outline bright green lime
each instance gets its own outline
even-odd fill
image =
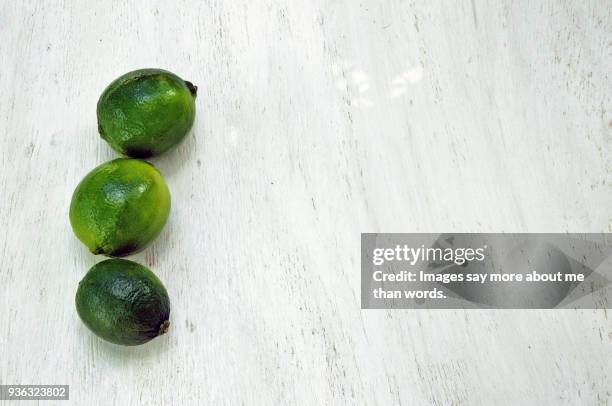
[[[116,257],[126,256],[144,249],[161,231],[166,222],[170,207],[170,196],[168,188],[160,173],[149,163],[136,159],[120,158],[100,165],[86,175],[74,191],[70,208],[70,221],[75,234],[89,249],[92,253]]]
[[[76,306],[79,316],[89,329],[102,338],[115,344],[128,345],[137,345],[145,343],[166,332],[169,326],[170,303],[166,289],[156,275],[147,268],[134,262],[121,259],[110,259],[99,263],[90,269],[80,283],[76,295]]]
[[[158,155],[172,148],[184,139],[193,124],[195,116],[195,100],[197,87],[172,73],[161,69],[143,69],[130,72],[116,79],[104,90],[97,104],[98,127],[101,137],[108,142],[113,149],[122,154],[136,158],[145,158]]]

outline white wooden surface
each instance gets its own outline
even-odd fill
[[[608,1],[302,1],[1,1],[0,6],[0,375],[1,383],[71,384],[71,404],[203,404],[604,405],[612,403],[612,321],[607,311],[360,311],[359,232],[509,231],[612,232],[612,3]],[[146,66],[169,69],[200,86],[194,132],[177,150],[153,161],[167,179],[174,199],[169,223],[154,245],[134,259],[150,266],[166,284],[173,302],[170,333],[139,348],[120,348],[95,338],[81,323],[72,304],[78,281],[97,260],[73,237],[66,213],[76,183],[93,167],[117,155],[96,135],[95,105],[102,88],[121,73]]]

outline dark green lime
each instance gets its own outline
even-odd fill
[[[147,268],[134,262],[122,259],[110,259],[99,263],[91,268],[79,284],[76,296],[76,307],[80,318],[90,330],[100,337],[112,343],[123,345],[140,345],[166,332],[169,326],[170,304],[167,292],[161,281]]]
[[[97,106],[98,129],[101,136],[113,149],[122,154],[137,158],[145,158],[158,155],[172,148],[184,139],[193,124],[195,116],[195,100],[197,87],[172,73],[161,69],[142,69],[127,73],[113,81],[104,91],[100,97]]]

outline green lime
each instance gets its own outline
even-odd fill
[[[161,69],[143,69],[127,73],[113,81],[104,91],[100,97],[97,106],[98,129],[101,136],[113,149],[122,154],[136,158],[146,158],[160,154],[172,148],[184,139],[193,124],[195,116],[195,100],[197,87],[172,73]]]
[[[99,263],[91,268],[79,284],[76,296],[76,307],[80,318],[89,329],[100,337],[115,344],[128,345],[140,345],[166,332],[169,326],[170,303],[168,295],[164,286],[154,273],[147,268],[134,262],[121,259],[110,259]]]
[[[89,249],[92,253],[116,257],[126,256],[144,249],[161,231],[166,222],[170,207],[170,196],[168,188],[160,173],[149,163],[137,159],[119,158],[96,167],[80,182],[73,193],[69,215],[71,224],[75,234]]]

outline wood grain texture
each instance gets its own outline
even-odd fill
[[[71,404],[88,405],[169,404],[570,405],[606,405],[612,402],[612,322],[607,311],[360,311],[360,232],[514,232],[612,232],[612,3],[608,1],[351,1],[101,1],[0,1],[0,6],[0,377],[2,383],[71,384]],[[103,88],[119,74],[144,66],[166,68],[199,85],[196,124],[186,143],[154,162],[168,182],[174,200],[169,223],[150,249],[132,258],[151,267],[166,284],[172,300],[171,332],[139,348],[121,348],[96,339],[81,323],[74,308],[74,295],[81,276],[97,261],[73,236],[68,220],[69,201],[75,185],[93,167],[117,155],[96,135],[95,103]]]

